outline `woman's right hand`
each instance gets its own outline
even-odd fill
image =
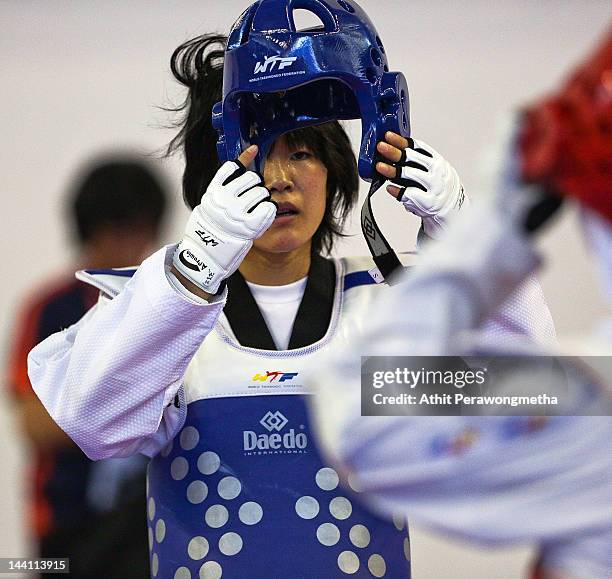
[[[218,292],[222,281],[234,273],[250,249],[254,240],[261,236],[270,227],[276,215],[276,206],[271,200],[269,191],[262,185],[262,178],[258,173],[245,169],[252,163],[259,150],[254,144],[245,150],[236,161],[228,161],[222,165],[209,185],[199,205],[195,207],[188,221],[183,238],[174,253],[172,271],[188,290],[191,283],[206,294],[214,295]]]

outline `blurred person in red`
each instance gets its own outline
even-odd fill
[[[68,197],[67,212],[78,250],[76,259],[64,274],[35,288],[24,301],[12,338],[8,381],[23,432],[33,451],[29,513],[29,525],[37,543],[37,555],[41,557],[70,557],[70,576],[84,578],[97,577],[136,578],[149,576],[146,526],[144,522],[146,458],[139,456],[93,463],[53,421],[33,391],[27,373],[27,354],[40,340],[77,322],[98,301],[98,290],[76,279],[72,271],[85,268],[99,269],[137,265],[156,246],[167,203],[166,187],[155,169],[135,156],[115,155],[97,159],[82,169],[72,186]]]
[[[486,411],[451,416],[423,415],[409,409],[404,416],[363,416],[359,379],[348,382],[346,375],[360,376],[352,367],[351,356],[340,353],[318,378],[316,395],[311,398],[320,443],[332,465],[360,488],[362,498],[375,510],[390,515],[398,514],[440,532],[485,546],[526,542],[538,544],[538,558],[531,576],[535,579],[612,579],[612,375],[610,362],[612,350],[612,27],[596,50],[577,67],[554,93],[524,109],[517,117],[494,197],[455,220],[438,242],[424,249],[421,266],[394,287],[394,293],[371,312],[368,332],[351,344],[351,349],[377,356],[511,355],[511,365],[494,393],[514,393],[518,383],[535,394],[547,374],[560,403],[555,412],[525,415]],[[583,232],[600,277],[609,310],[586,336],[561,337],[555,349],[535,347],[520,340],[511,345],[481,339],[482,322],[526,277],[541,268],[544,260],[534,239],[566,200],[578,202]],[[545,366],[551,354],[559,365],[553,373]],[[541,366],[550,374],[532,372],[543,355]],[[397,315],[409,304],[411,316]]]

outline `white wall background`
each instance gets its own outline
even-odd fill
[[[3,0],[0,4],[0,69],[1,81],[0,132],[3,280],[0,290],[0,331],[4,353],[19,294],[69,261],[69,248],[62,224],[62,194],[76,166],[88,155],[113,147],[134,147],[147,152],[161,148],[173,134],[160,128],[169,117],[157,108],[179,100],[167,63],[175,46],[204,31],[227,31],[234,18],[247,6],[249,0],[201,0],[47,1]],[[488,193],[484,169],[497,137],[497,129],[512,108],[555,86],[568,66],[582,56],[611,21],[609,0],[467,0],[360,0],[376,24],[386,47],[392,70],[403,70],[410,86],[413,133],[432,144],[457,166],[468,192],[475,198]],[[603,307],[571,212],[540,241],[550,264],[541,279],[559,330],[563,333],[587,327],[602,313]],[[527,546],[485,553],[420,532],[413,537],[415,578],[519,578],[531,552]],[[23,556],[28,550],[23,522],[23,481],[26,453],[14,429],[9,401],[0,395],[0,462],[3,474],[0,478],[0,556]],[[379,204],[381,224],[390,231],[391,241],[400,249],[412,248],[416,224],[390,200]],[[165,164],[173,183],[176,201],[167,239],[177,238],[186,214],[179,201],[180,158]],[[368,252],[358,235],[340,247],[342,254]]]

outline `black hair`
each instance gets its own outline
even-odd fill
[[[167,147],[168,155],[182,148],[185,159],[185,169],[183,175],[183,199],[191,209],[199,204],[202,196],[220,165],[216,147],[217,134],[212,125],[212,106],[222,99],[223,71],[223,59],[228,37],[217,34],[205,34],[185,42],[175,50],[171,58],[171,70],[176,80],[189,90],[183,103],[170,111],[182,114],[176,125],[180,130]],[[327,203],[323,220],[312,240],[313,252],[331,251],[335,237],[342,236],[342,227],[357,199],[359,182],[356,159],[347,134],[336,120],[321,125],[298,129],[286,135],[289,146],[307,146],[327,168]]]
[[[207,34],[192,39],[179,46],[172,55],[170,64],[172,73],[176,80],[189,90],[184,101],[179,107],[169,110],[183,114],[176,124],[180,129],[167,148],[168,155],[182,148],[185,159],[185,167],[183,175],[183,197],[186,204],[192,209],[200,203],[201,197],[220,166],[216,148],[217,134],[212,125],[212,106],[222,98],[223,71],[223,60],[227,37],[216,34]]]
[[[97,230],[111,225],[125,225],[144,223],[151,226],[154,232],[159,231],[167,203],[168,197],[165,184],[153,168],[143,162],[127,157],[118,157],[114,159],[108,158],[90,163],[76,180],[69,196],[69,209],[74,220],[78,241],[83,244],[90,240]]]

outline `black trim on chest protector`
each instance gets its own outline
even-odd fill
[[[306,287],[294,323],[288,348],[289,350],[308,346],[320,340],[327,332],[332,316],[336,276],[333,262],[315,254],[312,258]],[[224,308],[224,312],[238,342],[243,346],[266,350],[278,350],[263,317],[242,275],[237,270],[228,280],[228,298]]]

